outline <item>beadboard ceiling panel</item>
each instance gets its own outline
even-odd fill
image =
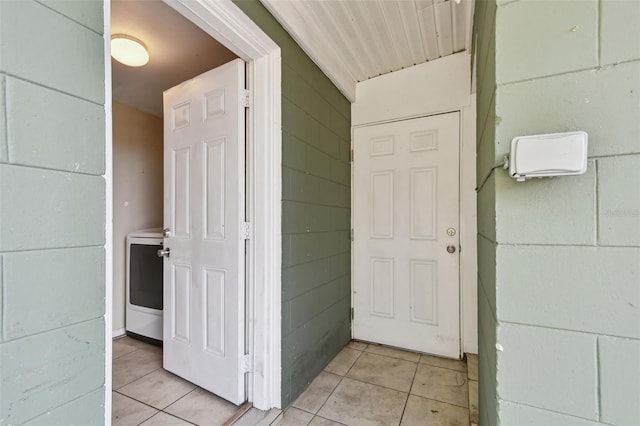
[[[261,0],[265,6],[292,36],[311,58],[336,85],[349,100],[355,101],[355,83],[384,74],[466,50],[470,50],[474,0],[462,0],[458,2],[451,0]]]

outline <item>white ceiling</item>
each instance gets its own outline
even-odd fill
[[[466,50],[470,51],[474,0],[461,0],[460,4],[450,0],[260,0],[349,100],[354,101],[356,83],[367,79]]]
[[[150,54],[150,62],[145,66],[136,68],[125,66],[112,59],[113,100],[146,112],[162,117],[162,95],[163,91],[236,58],[237,56],[220,44],[199,28],[160,0],[111,0],[111,34],[126,34],[139,39],[145,43]]]

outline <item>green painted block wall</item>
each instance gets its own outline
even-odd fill
[[[640,23],[640,3],[634,0],[539,1],[535,0],[481,0],[476,3],[474,32],[478,94],[478,194],[480,415],[483,425],[626,425],[637,424],[640,418],[640,189],[640,33],[627,31]],[[589,134],[588,173],[578,176],[516,182],[500,166],[512,138],[519,135],[585,130]]]
[[[478,357],[480,425],[497,425],[496,364],[497,360],[495,351],[497,324],[495,285],[496,277],[496,247],[495,166],[495,150],[494,145],[496,116],[495,111],[495,44],[494,33],[496,0],[476,1],[474,17],[474,38],[473,53],[476,59],[475,70],[477,89],[477,137],[476,150],[477,166],[476,170],[478,226]]]
[[[282,55],[282,180],[283,210],[282,229],[282,407],[289,405],[350,339],[350,166],[349,162],[351,117],[349,102],[309,58],[282,27],[257,0],[235,0],[236,4],[280,46]]]
[[[103,1],[23,1],[0,1],[0,372],[0,424],[65,425],[74,424],[95,425],[104,424],[105,206],[105,151]]]

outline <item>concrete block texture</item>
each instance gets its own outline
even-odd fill
[[[496,215],[495,192],[496,172],[494,171],[488,176],[486,181],[477,193],[478,225],[478,234],[491,241],[495,241],[496,237]]]
[[[49,8],[33,1],[2,1],[0,5],[0,70],[5,72],[100,104],[104,103],[104,38],[94,31],[80,25],[72,20]],[[93,9],[102,9],[101,2],[90,3]]]
[[[99,175],[104,174],[105,166],[104,150],[105,126],[105,114],[102,106],[11,77],[6,77],[6,115],[8,142],[8,161],[14,164],[18,164]]]
[[[4,75],[0,72],[0,163],[8,162],[8,143],[7,139],[6,110],[5,96],[6,94],[6,79]]]
[[[285,268],[282,271],[282,301],[285,302],[293,299],[321,285],[350,273],[350,252],[345,252],[329,257]]]
[[[598,35],[598,0],[583,0],[581,1],[522,1],[505,4],[498,7],[495,26],[496,36],[496,83],[501,84],[596,67],[598,63],[597,39]]]
[[[104,29],[102,0],[37,0],[46,6],[91,29],[102,35]]]
[[[508,176],[507,170],[499,169],[495,170],[496,178],[496,238],[499,243],[528,244],[571,244],[592,245],[596,244],[596,174],[594,161],[589,161],[586,173],[582,175],[528,180],[524,182],[519,182]]]
[[[318,260],[342,253],[348,252],[350,247],[349,231],[336,231],[328,232],[284,235],[283,237],[283,251],[287,251],[288,263],[283,262],[284,267],[292,266],[307,262]]]
[[[499,417],[501,425],[536,426],[595,426],[601,425],[601,423],[559,413],[506,401],[502,401],[500,405]]]
[[[2,342],[104,316],[105,278],[104,249],[100,247],[8,253],[3,255],[3,264],[2,295],[5,308],[2,314]]]
[[[590,420],[598,420],[596,340],[595,335],[543,328],[502,323],[498,329],[497,343],[503,348],[498,351],[498,363],[497,382],[499,399],[566,414]]]
[[[0,392],[2,396],[0,403],[0,424],[21,424],[38,417],[66,403],[96,390],[104,385],[104,320],[100,318],[68,327],[0,344]]]
[[[601,34],[600,38],[601,50],[601,64],[608,64],[632,60],[640,58],[640,34],[636,31],[631,29],[636,29],[640,20],[640,3],[636,0],[603,0],[601,8]]]
[[[636,153],[640,152],[640,105],[640,61],[601,68],[500,86],[497,90],[496,101],[497,128],[496,133],[496,161],[509,152],[511,140],[517,136],[583,130],[589,134],[589,156],[597,156]],[[534,2],[545,4],[549,3],[582,4],[582,0],[577,2]]]
[[[501,246],[497,250],[497,262],[500,266],[498,273],[497,292],[498,320],[504,321],[563,329],[636,338],[640,339],[640,288],[637,281],[640,276],[640,248],[615,248],[563,246]]]
[[[104,229],[105,195],[105,183],[102,177],[1,164],[0,171],[0,251],[11,251],[52,248],[103,245],[105,241]]]
[[[101,387],[86,395],[61,406],[25,423],[26,426],[66,426],[70,425],[99,426],[104,424],[104,388]]]
[[[484,298],[486,299],[495,315],[496,309],[496,255],[497,245],[481,235],[478,238],[478,278],[479,282],[478,295],[479,299]]]
[[[620,425],[636,425],[640,418],[640,340],[633,340],[602,336],[598,340],[600,395],[600,401],[601,419],[604,423]]]
[[[640,186],[636,183],[640,182],[640,155],[632,155],[597,159],[598,181],[598,217],[599,239],[599,245],[632,246],[640,247]]]
[[[495,112],[494,100],[493,97],[484,123],[477,122],[478,128],[482,128],[482,132],[479,136],[476,153],[477,153],[476,160],[477,167],[476,170],[476,185],[480,188],[484,185],[487,178],[492,172],[492,169],[497,165],[502,163],[503,159],[497,160],[495,150],[496,115]]]

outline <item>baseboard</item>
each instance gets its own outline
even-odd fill
[[[112,332],[112,337],[113,339],[124,336],[126,333],[125,327],[120,329],[114,330]]]

